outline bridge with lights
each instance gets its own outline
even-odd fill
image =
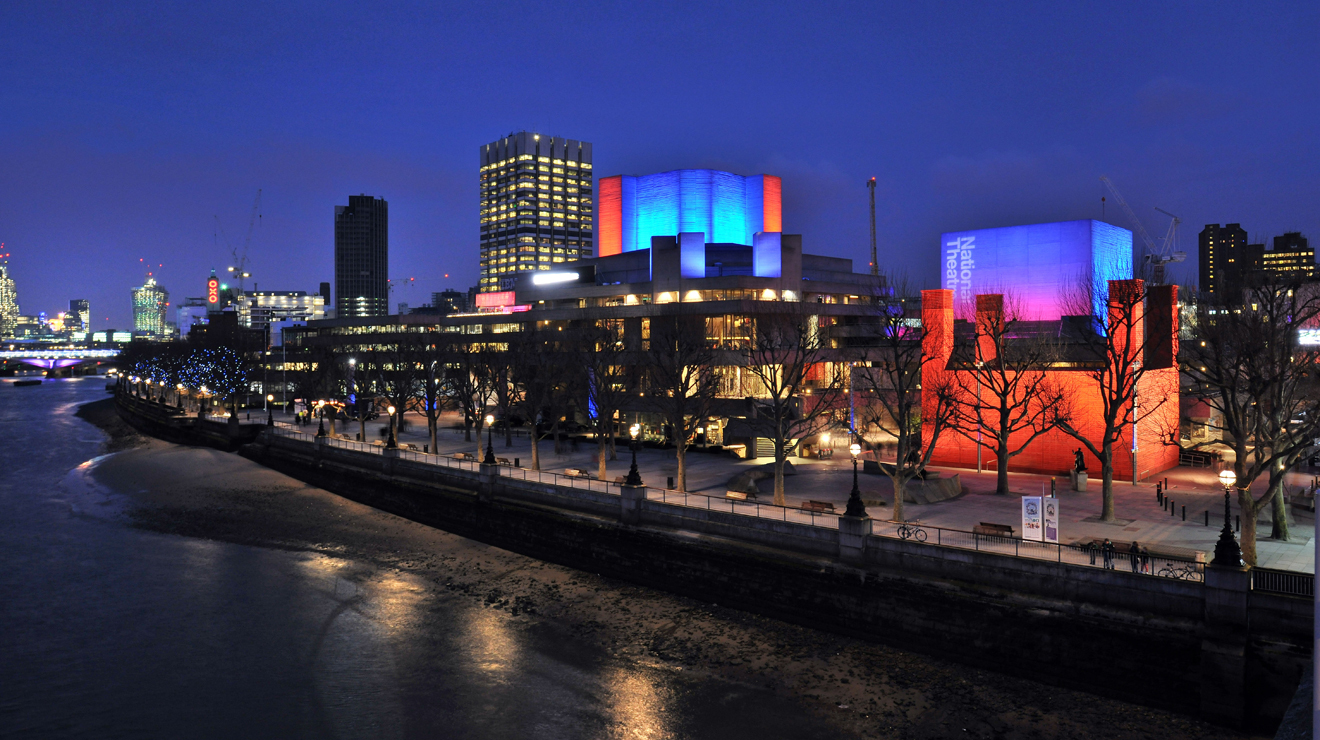
[[[94,349],[76,348],[49,348],[0,351],[0,363],[17,362],[49,370],[69,367],[87,362],[99,362],[112,360],[120,354],[120,349]]]

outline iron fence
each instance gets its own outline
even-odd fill
[[[648,487],[646,491],[646,498],[689,508],[702,509],[803,524],[833,529],[838,529],[838,514],[758,502],[754,500],[737,499],[703,494]]]
[[[1299,597],[1314,598],[1314,575],[1310,574],[1259,568],[1253,568],[1251,572],[1252,580],[1252,589],[1259,591]]]

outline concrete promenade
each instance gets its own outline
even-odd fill
[[[1155,478],[1137,484],[1115,482],[1115,523],[1098,522],[1101,500],[1099,479],[1092,478],[1087,493],[1071,492],[1066,476],[1057,478],[1058,497],[1062,500],[1061,542],[1072,543],[1108,538],[1124,546],[1134,540],[1150,548],[1176,553],[1212,552],[1222,523],[1223,494],[1214,469],[1174,468],[1159,477],[1170,481],[1169,497],[1176,508],[1173,517],[1155,501]],[[1049,495],[1050,476],[1010,473],[1011,496],[994,495],[995,475],[992,469],[977,475],[976,470],[941,469],[943,475],[959,474],[967,493],[959,498],[931,505],[906,504],[905,519],[925,525],[968,531],[980,521],[1009,525],[1020,535],[1020,495]],[[786,479],[786,494],[789,506],[812,500],[833,502],[841,513],[851,488],[852,465],[842,447],[831,460],[789,458],[799,473]],[[1313,516],[1290,514],[1291,538],[1287,543],[1267,539],[1271,528],[1268,507],[1258,524],[1260,566],[1309,573],[1315,571]],[[688,490],[711,495],[723,495],[729,479],[744,469],[767,463],[768,459],[742,460],[692,449],[688,455]],[[568,467],[595,472],[595,444],[581,444],[574,453],[566,442],[564,454],[555,454],[553,440],[541,441],[541,469],[561,473]],[[892,519],[892,487],[886,475],[861,474],[858,481],[870,515],[877,520]],[[641,449],[638,454],[638,467],[647,485],[660,487],[677,472],[673,450]],[[448,414],[442,420],[438,438],[439,454],[484,451],[486,440],[465,442],[462,430],[453,428],[458,415]],[[496,457],[517,458],[523,467],[530,467],[530,442],[524,429],[510,447],[497,432],[493,443]],[[398,440],[421,447],[428,442],[424,419],[409,415],[407,428]],[[608,478],[626,474],[630,460],[626,446],[619,446],[617,460],[608,461]],[[379,420],[367,423],[368,441],[381,440],[384,423]],[[338,422],[335,432],[354,439],[360,426]],[[1308,484],[1312,476],[1304,469],[1289,482],[1297,488]],[[769,501],[771,481],[763,481],[761,501]],[[288,422],[292,418],[276,413],[275,419]],[[1205,512],[1210,511],[1210,526],[1205,526]],[[1182,506],[1187,508],[1185,523],[1182,519]],[[875,522],[877,532],[887,525]],[[1234,501],[1233,515],[1241,514]]]

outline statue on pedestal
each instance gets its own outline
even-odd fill
[[[1075,461],[1074,472],[1081,473],[1086,472],[1086,467],[1083,452],[1081,448],[1077,448],[1074,453]]]

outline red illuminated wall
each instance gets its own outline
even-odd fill
[[[598,256],[602,257],[620,254],[622,250],[622,176],[602,177],[598,182],[598,200],[600,208],[598,234]]]
[[[1179,372],[1170,362],[1164,367],[1148,364],[1137,392],[1141,418],[1137,425],[1138,445],[1136,460],[1138,479],[1154,475],[1178,465],[1179,446],[1168,442],[1176,438],[1179,420]],[[953,326],[953,296],[951,290],[923,290],[923,342],[928,359],[923,371],[922,387],[935,388],[946,374],[960,371],[945,369],[952,350]],[[1073,467],[1073,451],[1081,447],[1091,476],[1099,476],[1100,461],[1076,439],[1057,429],[1033,440],[1027,448],[1009,460],[1009,471],[1063,475]],[[1081,369],[1049,370],[1050,380],[1063,386],[1072,398],[1074,426],[1089,439],[1100,440],[1103,430],[1103,401],[1098,383]],[[971,468],[976,466],[977,444],[952,430],[942,432],[931,460],[932,465]],[[1126,425],[1121,441],[1114,446],[1114,475],[1118,481],[1132,478],[1131,424]],[[1164,317],[1169,297],[1176,307],[1176,290],[1170,297],[1153,291],[1147,302]],[[994,470],[997,462],[991,450],[982,448],[982,464],[985,470]],[[924,419],[934,419],[933,396],[923,398]],[[1172,357],[1167,348],[1158,349],[1153,338],[1146,355]],[[1029,435],[1025,432],[1010,440],[1010,449],[1017,449]],[[993,300],[982,302],[978,296],[978,309],[991,307]],[[933,433],[928,421],[923,431],[927,439]]]

